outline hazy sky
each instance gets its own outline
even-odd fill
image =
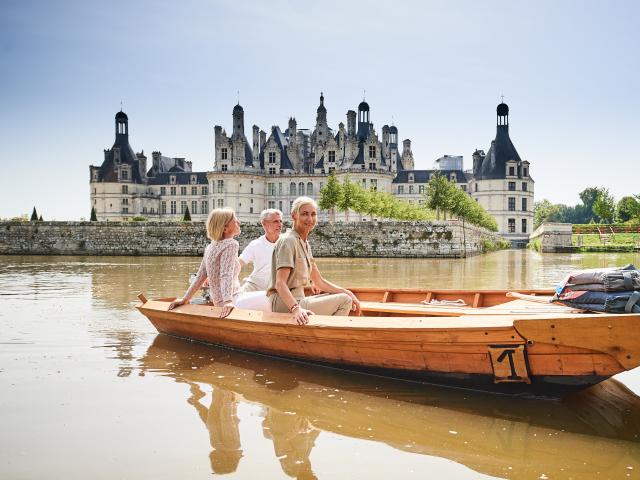
[[[356,110],[365,90],[376,132],[394,120],[401,139],[410,138],[418,170],[432,168],[434,159],[445,154],[464,155],[466,169],[471,167],[474,148],[487,150],[495,134],[495,108],[503,94],[510,107],[510,135],[522,159],[530,160],[536,198],[576,205],[581,189],[597,185],[607,186],[616,198],[640,192],[635,176],[639,161],[640,113],[640,1],[362,1],[135,1],[65,1],[1,0],[0,5],[0,155],[1,169],[0,218],[30,213],[34,205],[46,220],[89,218],[89,164],[100,165],[114,138],[114,117],[122,102],[129,119],[130,142],[135,152],[160,150],[164,155],[186,157],[199,172],[213,167],[213,126],[218,124],[231,131],[231,113],[238,89],[245,112],[245,132],[255,123],[267,132],[273,124],[286,128],[288,116],[296,116],[299,128],[313,128],[320,90],[324,92],[330,126],[335,129],[350,108]]]

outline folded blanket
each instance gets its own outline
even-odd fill
[[[574,272],[570,273],[561,283],[556,289],[557,294],[561,294],[566,291],[598,291],[607,292],[640,290],[640,271],[633,264],[629,264],[621,268],[592,269]]]
[[[570,307],[601,312],[618,313],[640,313],[640,291],[607,292],[593,291],[569,291],[557,296],[556,301]]]

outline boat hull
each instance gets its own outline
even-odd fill
[[[515,395],[559,397],[595,384],[633,366],[629,364],[625,366],[610,352],[592,345],[586,348],[555,337],[545,338],[547,327],[533,328],[545,320],[534,315],[519,316],[411,317],[396,318],[382,317],[335,317],[313,316],[310,325],[300,326],[293,324],[292,315],[250,311],[234,310],[229,318],[218,318],[219,308],[201,305],[185,305],[168,312],[169,300],[145,302],[138,307],[159,332],[179,337],[256,353],[373,374],[441,385]],[[524,321],[524,330],[533,330],[532,339],[522,335],[516,327]],[[554,332],[562,330],[563,322],[572,320],[557,318],[553,327]],[[627,320],[627,325],[618,325],[617,329],[638,325]]]

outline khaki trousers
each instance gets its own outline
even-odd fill
[[[301,307],[310,310],[314,313],[320,315],[338,315],[347,316],[351,310],[352,304],[352,298],[347,294],[343,293],[331,294],[327,293],[308,297],[296,298]],[[289,311],[286,305],[280,298],[276,292],[270,296],[272,312],[288,313]]]

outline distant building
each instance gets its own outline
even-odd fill
[[[497,218],[501,233],[515,241],[529,235],[532,226],[533,181],[529,176],[529,163],[520,159],[508,136],[508,107],[504,104],[498,105],[498,133],[486,156],[482,151],[475,151],[473,172],[464,172],[462,156],[446,155],[436,160],[436,170],[416,170],[410,139],[404,139],[400,152],[396,125],[383,125],[381,138],[376,132],[370,118],[370,106],[364,101],[358,105],[358,111],[350,110],[346,112],[346,125],[341,122],[335,131],[329,127],[324,99],[321,93],[314,129],[299,129],[296,119],[291,117],[284,132],[278,125],[271,127],[269,135],[254,124],[249,142],[244,130],[244,109],[238,104],[233,108],[231,136],[220,125],[214,128],[214,166],[209,172],[193,172],[191,163],[183,158],[170,158],[153,151],[151,167],[147,169],[147,158],[143,152],[135,153],[129,144],[127,115],[121,111],[115,116],[115,141],[111,149],[105,151],[102,166],[90,166],[90,198],[99,220],[117,220],[140,216],[158,220],[181,218],[188,207],[193,220],[204,220],[211,209],[226,206],[233,208],[241,221],[256,221],[264,208],[280,208],[288,217],[293,199],[303,194],[317,199],[330,173],[335,172],[339,181],[347,177],[365,187],[393,193],[396,197],[415,203],[423,203],[427,185],[432,175],[438,172],[461,187]],[[357,215],[350,215],[351,220],[361,220]],[[327,212],[321,212],[321,218],[326,218]]]

